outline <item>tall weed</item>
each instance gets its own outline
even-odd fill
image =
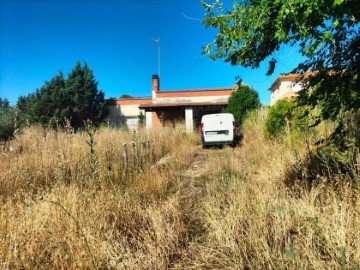
[[[360,240],[359,225],[359,203],[358,196],[349,185],[334,186],[323,183],[306,189],[304,185],[296,187],[293,181],[290,189],[287,182],[288,172],[299,159],[299,153],[307,153],[306,144],[297,143],[290,145],[279,140],[269,141],[264,135],[264,122],[266,118],[266,110],[260,110],[244,122],[244,136],[241,147],[234,149],[225,149],[225,154],[220,156],[215,154],[210,156],[206,178],[206,192],[199,207],[200,222],[205,232],[192,241],[185,257],[176,265],[178,269],[188,268],[195,269],[358,269],[360,265],[360,249],[356,243]]]
[[[87,133],[72,134],[31,128],[12,142],[13,152],[0,152],[0,269],[234,269],[360,269],[360,225],[359,220],[360,206],[357,188],[341,179],[341,174],[323,175],[316,185],[306,182],[310,154],[316,149],[315,141],[322,132],[327,132],[330,127],[325,125],[315,132],[270,141],[263,133],[268,110],[262,109],[249,116],[243,125],[243,138],[239,147],[201,150],[199,134],[187,134],[183,125],[170,126],[160,130],[140,130],[136,133],[113,129],[100,129],[93,134],[91,144]],[[124,142],[129,146],[127,172],[124,165]],[[359,168],[360,157],[357,153],[353,167]],[[142,148],[145,140],[150,142],[149,148]],[[337,184],[328,184],[330,175]]]

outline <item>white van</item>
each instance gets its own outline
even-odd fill
[[[236,128],[234,116],[230,113],[219,113],[217,114],[212,114],[204,115],[201,120],[200,130],[201,132],[201,138],[203,149],[207,146],[221,145],[228,144],[235,145],[235,130]]]

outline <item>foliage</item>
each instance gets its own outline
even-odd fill
[[[265,132],[268,136],[273,137],[279,136],[284,133],[287,128],[287,133],[297,133],[299,132],[304,134],[310,132],[309,126],[311,126],[313,119],[312,120],[313,113],[310,118],[304,117],[304,112],[306,109],[306,107],[299,107],[296,100],[292,99],[282,99],[277,101],[275,105],[271,106],[268,113],[265,124]]]
[[[134,97],[128,94],[123,94],[119,97],[122,99],[123,98],[132,98]]]
[[[44,85],[34,93],[31,94],[26,97],[20,97],[18,101],[18,106],[22,112],[24,112],[29,118],[30,124],[39,124],[45,126],[52,125],[50,126],[62,125],[68,116],[64,114],[64,109],[69,98],[67,94],[64,89],[65,87],[65,80],[61,71],[60,73],[49,80],[51,81],[46,81]]]
[[[267,134],[273,137],[278,135],[284,132],[285,128],[287,123],[288,125],[291,120],[292,116],[292,111],[294,108],[294,101],[291,99],[282,99],[277,102],[274,106],[270,107],[267,118],[265,124],[265,129]]]
[[[258,94],[255,89],[243,84],[241,84],[238,89],[233,92],[229,98],[227,108],[223,111],[233,114],[238,124],[241,125],[243,122],[247,114],[260,106],[260,102],[259,99]]]
[[[64,78],[62,72],[60,72],[45,83],[42,87],[26,97],[20,97],[17,104],[22,116],[27,118],[31,124],[39,124],[43,126],[64,127],[70,120],[70,125],[75,129],[82,128],[90,120],[94,125],[98,125],[103,121],[107,114],[107,110],[105,105],[104,92],[98,90],[96,81],[91,70],[85,62],[84,67],[78,62],[71,71],[67,79]]]
[[[359,167],[356,165],[360,147],[360,111],[353,113],[342,113],[335,132],[319,147],[314,158],[318,161],[320,169],[326,169],[325,174],[330,174],[343,173],[355,180],[359,173]]]
[[[0,141],[5,141],[5,142],[13,138],[14,137],[15,127],[15,112],[14,108],[9,105],[9,101],[5,98],[5,99],[0,98]]]
[[[67,107],[69,110],[71,122],[72,126],[76,128],[84,126],[85,122],[90,120],[93,124],[98,125],[105,119],[107,112],[105,105],[104,92],[97,89],[97,82],[94,77],[92,71],[85,62],[85,64],[83,67],[78,62],[69,75],[67,80],[65,86],[66,91],[73,97],[71,106]]]
[[[331,180],[332,176],[339,174],[344,174],[348,176],[352,179],[355,179],[358,175],[355,164],[356,164],[356,154],[358,153],[355,146],[352,142],[345,142],[345,145],[341,146],[334,144],[327,144],[322,146],[317,149],[316,153],[313,153],[312,159],[316,165],[311,168],[311,174],[320,174],[325,175]]]
[[[307,59],[301,63],[292,71],[305,75],[307,71],[315,71],[302,78],[305,90],[300,93],[299,105],[308,105],[310,109],[317,108],[319,112],[316,124],[325,119],[335,119],[344,111],[358,112],[360,104],[360,47],[360,11],[357,1],[336,0],[332,1],[316,0],[312,1],[300,0],[289,1],[283,0],[262,0],[258,1],[248,0],[234,2],[232,10],[225,10],[221,2],[217,0],[212,4],[202,3],[206,10],[206,14],[203,20],[204,26],[219,29],[215,40],[204,47],[203,52],[210,55],[211,60],[221,58],[234,65],[257,68],[262,61],[267,60],[269,65],[267,75],[273,74],[277,61],[273,54],[284,45],[298,45],[300,54]]]
[[[138,121],[139,127],[144,127],[146,122],[145,116],[143,112],[141,110],[138,116]]]

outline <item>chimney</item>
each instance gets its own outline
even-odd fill
[[[160,88],[160,84],[159,77],[158,75],[152,75],[152,99],[155,100],[156,98],[156,93],[159,92]]]
[[[158,75],[153,75],[152,78],[152,91],[159,92],[160,88],[159,77]]]

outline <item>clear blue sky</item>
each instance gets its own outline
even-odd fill
[[[152,38],[160,38],[161,72],[161,90],[168,90],[229,87],[234,85],[236,76],[240,75],[245,83],[255,88],[259,93],[261,102],[267,105],[270,101],[269,87],[279,74],[289,72],[299,61],[299,56],[294,48],[284,48],[276,54],[278,65],[273,76],[266,77],[266,64],[255,70],[232,66],[220,60],[212,61],[201,55],[201,47],[212,41],[216,33],[204,27],[201,22],[205,12],[199,0],[0,0],[0,97],[9,99],[11,104],[15,104],[19,96],[33,92],[61,70],[67,76],[77,61],[86,61],[94,73],[99,88],[105,92],[106,98],[129,94],[135,96],[151,96],[151,75],[157,73],[158,67],[157,46]]]

